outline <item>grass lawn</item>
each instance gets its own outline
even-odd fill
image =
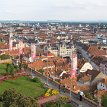
[[[26,96],[30,96],[36,98],[44,94],[46,90],[47,89],[45,89],[41,87],[40,87],[39,83],[33,82],[29,79],[27,78],[29,77],[20,77],[14,80],[7,80],[1,83],[0,84],[0,95],[7,89],[13,88],[17,90],[16,91],[21,93]]]
[[[6,73],[6,64],[0,64],[0,75],[3,75],[1,74]]]

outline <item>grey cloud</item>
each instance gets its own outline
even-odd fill
[[[46,20],[50,19],[67,20],[92,20],[99,19],[106,20],[107,16],[105,13],[105,10],[107,10],[107,0],[0,0],[0,15],[1,15],[0,19],[12,19],[35,20]]]

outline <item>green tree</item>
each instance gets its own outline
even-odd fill
[[[107,107],[107,94],[104,94],[101,99],[102,105],[103,107]]]
[[[10,59],[10,56],[5,54],[2,54],[1,56],[0,54],[0,58],[1,60]]]
[[[7,64],[6,69],[6,73],[8,76],[9,72],[9,64]]]
[[[15,70],[15,68],[13,64],[7,64],[6,71],[7,75],[10,74],[13,76],[14,76]]]
[[[39,72],[42,73],[45,71],[43,69],[39,69]]]
[[[19,59],[20,57],[20,59],[19,66],[20,71],[22,67],[23,55],[20,55]]]
[[[92,94],[89,92],[85,92],[85,97],[89,98],[89,99],[93,100],[93,94]]]
[[[8,107],[18,107],[18,105],[17,105],[14,103],[13,103]]]
[[[43,106],[46,107],[58,107],[56,102],[48,102]]]
[[[14,74],[19,70],[19,68],[17,65],[11,64],[7,64],[6,69],[6,74],[9,75],[9,74],[13,76],[14,78]]]
[[[36,101],[32,98],[30,97],[26,97],[22,96],[19,100],[18,102],[18,106],[21,107],[37,107]]]
[[[3,94],[2,97],[3,107],[37,107],[37,104],[35,99],[30,97],[26,97],[21,94],[16,92],[16,90],[12,89],[8,89],[10,90],[6,90]]]
[[[16,65],[14,65],[14,72],[15,72],[19,71],[19,67]]]
[[[23,64],[24,71],[25,70],[29,67],[28,66],[27,64]]]
[[[38,86],[39,87],[43,88],[44,85],[39,78],[35,77],[34,78],[30,80],[33,82],[39,83],[37,84]]]
[[[59,99],[54,102],[48,102],[43,106],[46,107],[72,107],[72,105],[68,103],[67,102],[68,98],[64,97],[60,97]]]
[[[15,101],[16,99],[15,100],[16,96],[15,98],[16,93],[15,90],[14,90],[8,89],[10,90],[7,90],[3,93],[2,98],[3,106],[5,107],[9,107],[10,106],[12,102],[17,102]]]

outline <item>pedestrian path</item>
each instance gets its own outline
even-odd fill
[[[83,101],[80,101],[77,95],[76,99],[74,96],[71,96],[70,101],[71,99],[71,104],[72,102],[72,101],[76,103],[78,105],[82,105],[82,107],[93,107]],[[61,91],[60,90],[60,94],[70,97],[70,93],[65,92]],[[55,86],[54,86],[50,83],[48,83],[49,88],[53,88],[58,90],[59,89]]]
[[[80,101],[77,94],[76,98],[74,95],[71,95],[70,101],[71,99],[71,105],[73,101],[74,103],[75,101],[75,104],[79,105],[77,107],[80,105],[82,105],[82,107],[98,107],[96,106],[95,106],[91,104],[91,105],[83,100],[84,101]],[[33,74],[31,75],[36,76],[41,79],[41,80],[45,85],[47,83],[47,79],[43,78],[41,77],[43,76],[38,76],[37,72],[36,71],[31,73]],[[48,81],[48,86],[47,84],[48,88],[51,88],[59,90],[57,86],[56,86],[51,82]],[[60,94],[65,95],[69,97],[70,97],[70,93],[65,91],[64,93],[63,90],[60,90]]]
[[[61,96],[57,95],[53,95],[55,96],[52,96],[40,99],[36,102],[40,105],[46,104],[44,103],[48,102],[57,100],[57,99]]]

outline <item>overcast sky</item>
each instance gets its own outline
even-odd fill
[[[72,21],[100,21],[107,21],[107,0],[0,0],[0,20],[36,20],[40,21],[53,20]]]

